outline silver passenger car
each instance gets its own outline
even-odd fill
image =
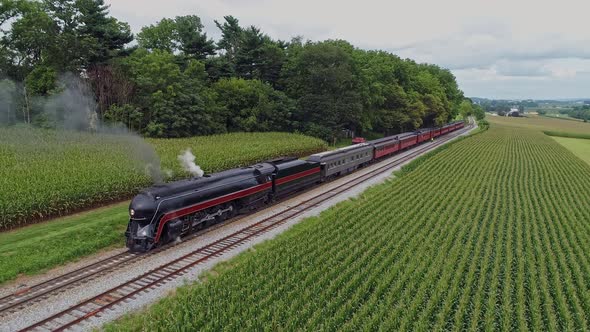
[[[361,143],[330,151],[315,154],[310,156],[307,160],[321,163],[322,180],[326,179],[327,177],[340,175],[352,172],[361,166],[369,162],[373,159],[373,146],[366,143]]]

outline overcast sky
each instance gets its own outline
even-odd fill
[[[242,26],[255,25],[273,38],[287,40],[298,35],[310,40],[344,39],[363,49],[381,49],[422,62],[434,63],[452,70],[466,96],[496,98],[534,98],[538,99],[590,97],[590,0],[359,0],[355,1],[285,0],[106,0],[111,6],[111,15],[130,24],[134,32],[138,32],[142,26],[152,24],[164,17],[193,14],[200,16],[209,35],[217,40],[219,32],[212,20],[222,20],[224,15],[232,15],[238,18]]]

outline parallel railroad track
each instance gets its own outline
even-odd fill
[[[243,244],[287,222],[293,218],[320,205],[324,202],[341,194],[377,175],[388,171],[424,152],[435,148],[471,129],[474,125],[470,124],[463,129],[439,139],[430,145],[416,148],[406,155],[381,161],[383,165],[320,194],[233,233],[212,243],[195,250],[183,256],[134,278],[91,298],[77,304],[45,319],[25,328],[20,331],[62,331],[78,326],[83,322],[94,316],[100,317],[100,313],[117,305],[131,300],[172,280],[187,273],[192,268],[213,258],[218,257]],[[10,308],[15,311],[17,307],[39,301],[48,296],[52,292],[96,278],[96,274],[102,275],[118,266],[128,263],[138,257],[145,257],[149,255],[137,255],[126,252],[104,260],[57,278],[29,288],[26,292],[20,291],[7,297],[0,299],[0,314]],[[4,304],[12,301],[17,305]],[[22,300],[16,300],[10,296],[15,296]],[[93,275],[93,269],[99,271]]]
[[[173,243],[156,248],[147,253],[133,253],[128,251],[113,255],[86,266],[80,268],[32,286],[22,288],[13,293],[0,298],[0,318],[13,314],[24,308],[46,299],[50,297],[55,296],[67,290],[89,282],[97,278],[124,267],[174,247]],[[182,240],[187,241],[217,229],[226,225],[230,222],[238,221],[247,215],[235,217],[230,221],[220,223],[189,235]]]

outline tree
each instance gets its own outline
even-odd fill
[[[165,51],[172,54],[178,47],[177,42],[175,39],[175,34],[176,24],[174,20],[165,18],[154,25],[143,27],[137,36],[137,41],[140,47],[151,51],[156,50]]]
[[[216,47],[214,41],[207,38],[207,34],[203,32],[203,26],[199,17],[195,15],[190,15],[188,16],[180,16],[176,17],[175,22],[176,24],[175,37],[178,43],[178,48],[184,55],[198,60],[202,60],[209,56],[214,55]]]
[[[224,51],[224,56],[226,56],[230,63],[234,63],[237,51],[241,43],[243,30],[239,25],[239,20],[232,16],[224,16],[225,23],[222,24],[216,20],[214,21],[216,25],[221,31],[221,38],[218,43],[218,49]]]
[[[13,8],[10,17],[14,19],[8,31],[4,32],[1,41],[2,48],[5,54],[8,58],[4,65],[10,76],[18,81],[22,81],[36,66],[47,61],[50,55],[50,49],[53,48],[56,41],[56,27],[52,19],[43,9],[42,4],[35,2],[27,2]]]
[[[3,0],[0,12],[0,29],[8,20],[12,19],[18,15],[21,10],[22,12],[23,1],[15,0]]]
[[[473,105],[473,113],[477,120],[483,120],[485,117],[485,112],[481,106],[479,105]]]
[[[285,52],[287,44],[281,41],[273,41],[269,36],[262,33],[257,27],[253,26],[246,28],[240,27],[237,19],[231,16],[226,16],[223,24],[215,20],[217,27],[221,30],[222,36],[218,44],[218,48],[222,51],[220,57],[227,70],[220,70],[221,67],[216,67],[216,72],[225,76],[235,76],[247,79],[257,79],[269,83],[274,87],[278,87],[282,67],[286,59]]]
[[[370,120],[362,122],[364,130],[376,130],[388,134],[400,132],[416,128],[423,123],[424,109],[424,104],[420,102],[418,96],[410,89],[406,90],[400,83],[400,79],[397,74],[399,70],[405,64],[397,56],[381,51],[367,51],[355,49],[353,55],[361,77],[360,92],[363,100],[364,108],[363,116]]]
[[[122,64],[135,86],[137,94],[130,106],[121,105],[113,107],[107,116],[115,121],[124,116],[123,120],[132,121],[131,126],[139,130],[146,135],[156,137],[178,137],[210,134],[223,131],[217,109],[212,101],[212,95],[205,86],[206,74],[204,64],[196,60],[189,60],[185,69],[180,67],[174,55],[168,52],[157,50],[150,52],[144,49],[139,49],[128,58]]]
[[[284,79],[287,84],[287,94],[296,100],[298,108],[295,119],[301,123],[314,123],[326,128],[320,131],[330,135],[323,139],[332,140],[338,135],[339,131],[345,128],[355,131],[359,126],[362,115],[362,104],[358,88],[359,84],[351,54],[347,50],[331,41],[316,43],[307,43],[292,61],[284,72]],[[309,131],[310,127],[303,124],[302,131]]]
[[[44,0],[43,2],[22,0],[18,2],[16,6],[12,6],[10,17],[12,21],[9,29],[2,38],[2,45],[6,52],[13,56],[12,64],[20,69],[12,71],[16,79],[21,80],[37,65],[46,65],[61,73],[69,71],[78,72],[88,68],[92,64],[103,63],[115,56],[133,39],[128,25],[108,16],[108,8],[102,0]]]
[[[263,47],[265,43],[264,37],[256,27],[252,26],[242,31],[240,42],[235,57],[236,74],[240,77],[248,79],[256,78],[260,78],[261,67],[263,60]]]
[[[212,39],[208,39],[207,34],[203,32],[203,26],[199,17],[195,15],[190,15],[186,16],[178,16],[174,19],[165,18],[154,25],[144,27],[138,35],[138,42],[139,46],[148,50],[160,50],[172,53],[179,53],[185,57],[199,60],[203,60],[207,57],[215,54],[215,45]]]
[[[128,78],[122,70],[119,61],[112,64],[98,65],[90,67],[87,71],[88,80],[91,85],[98,104],[97,114],[100,119],[104,119],[108,109],[115,105],[121,106],[131,102],[135,88],[135,86]]]
[[[247,80],[239,78],[232,78],[228,79],[222,79],[212,85],[215,93],[217,103],[220,107],[225,119],[225,124],[228,131],[270,131],[274,130],[283,131],[291,130],[292,125],[291,120],[295,107],[295,103],[282,92],[274,90],[270,85],[259,80]]]
[[[79,11],[78,31],[80,38],[89,38],[90,42],[90,49],[86,60],[87,66],[104,64],[109,60],[119,55],[126,45],[133,40],[133,35],[128,24],[119,21],[112,17],[108,17],[108,10],[109,6],[104,4],[104,0],[77,0],[76,6]]]
[[[472,103],[467,99],[465,99],[460,105],[459,110],[459,114],[465,119],[470,116],[473,115],[473,111],[474,111]]]

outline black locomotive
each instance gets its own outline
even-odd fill
[[[422,129],[415,132],[405,133],[310,156],[306,161],[293,158],[277,159],[247,167],[229,170],[200,177],[158,185],[144,190],[132,200],[129,208],[130,220],[126,231],[127,245],[132,251],[145,252],[160,244],[164,244],[208,226],[232,217],[240,213],[256,209],[276,199],[290,194],[301,189],[310,187],[327,179],[349,173],[373,161],[410,148],[421,143],[464,127],[464,122],[454,122],[439,128]]]
[[[265,162],[247,167],[229,170],[199,177],[154,186],[139,193],[131,202],[129,211],[130,219],[126,233],[127,247],[134,251],[147,251],[159,244],[169,242],[197,230],[232,217],[239,213],[255,209],[281,197],[321,181],[320,167],[319,163],[288,158]]]

